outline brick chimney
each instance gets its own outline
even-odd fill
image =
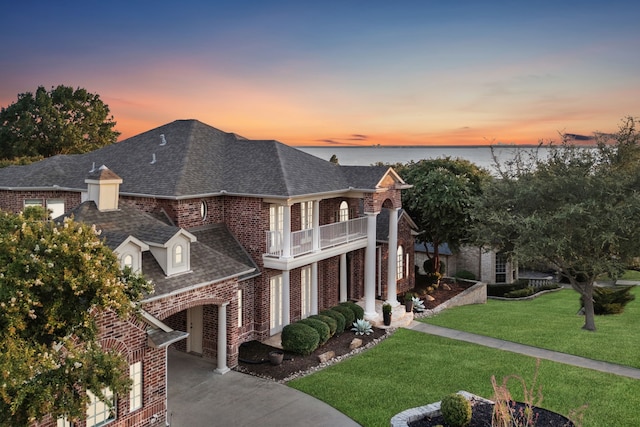
[[[88,195],[87,199],[94,201],[99,211],[118,210],[119,186],[124,180],[104,165],[99,168],[91,171],[85,181],[88,187]]]

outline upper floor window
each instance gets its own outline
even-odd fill
[[[122,265],[123,269],[125,267],[133,268],[133,257],[132,255],[127,253],[122,258]]]
[[[208,207],[206,201],[203,200],[201,203],[200,208],[200,214],[202,220],[206,219],[208,210]]]
[[[43,206],[43,200],[41,199],[25,199],[24,202],[24,208],[36,206],[41,207]]]
[[[347,202],[346,201],[342,201],[340,205],[338,215],[340,223],[341,222],[350,220],[349,219],[349,207]]]
[[[133,411],[142,407],[143,385],[142,362],[140,361],[130,365],[130,378],[132,381],[132,386],[130,391],[129,406],[129,410]]]
[[[396,275],[396,279],[399,280],[403,278],[404,276],[404,254],[403,247],[399,245],[397,249],[397,256]]]
[[[96,427],[105,425],[116,419],[115,400],[113,393],[109,388],[106,388],[101,391],[105,398],[105,401],[102,401],[89,390],[86,391],[90,401],[86,413],[87,417],[86,422],[87,427]]]
[[[313,228],[313,201],[301,202],[301,230],[309,229]]]
[[[174,265],[177,266],[182,265],[184,262],[184,255],[183,251],[184,249],[182,245],[179,244],[174,246]]]
[[[60,199],[47,199],[46,203],[46,207],[50,212],[50,219],[54,219],[64,214],[65,210],[64,200]]]
[[[284,225],[284,206],[280,205],[270,205],[270,231],[283,231]]]

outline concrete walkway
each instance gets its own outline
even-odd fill
[[[451,329],[414,321],[407,329],[410,329],[429,334],[458,340],[525,355],[580,367],[604,372],[636,379],[640,379],[640,369],[594,360],[559,352],[539,348],[498,339]]]
[[[327,404],[306,394],[276,382],[232,371],[222,375],[214,373],[216,366],[214,362],[170,349],[168,356],[168,417],[171,427],[246,426],[277,427],[302,425],[324,427],[360,427],[356,422]]]

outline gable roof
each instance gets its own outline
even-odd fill
[[[93,201],[86,201],[60,219],[73,215],[75,220],[94,225],[102,234],[110,248],[115,249],[131,236],[136,238],[147,244],[163,245],[177,234],[182,233],[191,238],[190,252],[191,258],[190,263],[191,269],[189,273],[166,276],[161,267],[150,252],[146,251],[142,254],[143,264],[142,273],[154,283],[154,294],[145,299],[153,299],[235,277],[241,279],[254,276],[257,267],[237,241],[233,238],[225,227],[212,226],[197,233],[205,238],[203,242],[196,241],[196,236],[180,228],[166,223],[146,213],[132,207],[122,206],[119,210],[99,211]],[[206,243],[220,241],[220,246],[210,247]]]
[[[86,190],[85,179],[89,171],[103,164],[124,180],[119,189],[121,194],[181,199],[200,196],[226,194],[277,198],[346,191],[353,189],[375,191],[376,186],[390,169],[384,166],[342,166],[334,164],[273,140],[249,140],[232,133],[227,133],[196,120],[178,120],[89,153],[74,155],[59,155],[25,166],[11,166],[0,170],[0,189],[62,189],[78,191]]]
[[[388,242],[389,238],[389,215],[391,211],[388,209],[382,209],[376,218],[376,241],[384,243]],[[409,227],[413,230],[417,230],[417,226],[407,212],[403,209],[398,209],[397,213],[398,219],[398,224],[401,221],[407,221]]]

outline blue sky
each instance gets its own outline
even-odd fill
[[[640,27],[638,23],[640,5],[626,1],[504,2],[381,1],[161,2],[156,1],[50,2],[25,0],[1,7],[0,19],[0,107],[16,101],[17,94],[62,84],[84,88],[99,95],[110,107],[123,138],[178,119],[195,118],[216,127],[254,139],[276,139],[292,145],[365,144],[484,144],[488,142],[536,143],[540,139],[558,138],[558,132],[585,134],[615,131],[623,116],[640,114]]]

